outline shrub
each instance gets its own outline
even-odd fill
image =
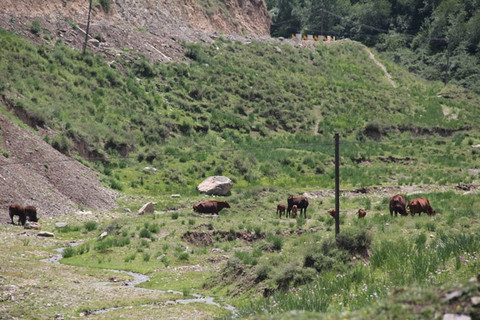
[[[98,225],[98,223],[94,221],[87,221],[89,222],[85,222],[84,226],[87,231],[92,231],[97,229]]]
[[[75,255],[75,251],[72,247],[69,247],[65,248],[62,252],[62,256],[63,258],[67,258],[71,257]]]
[[[151,238],[152,236],[151,232],[148,229],[144,228],[140,231],[139,236],[142,238]]]
[[[39,36],[42,30],[42,29],[40,21],[36,20],[35,20],[31,23],[30,28],[30,30],[33,34]]]
[[[371,244],[372,240],[371,236],[363,229],[345,229],[337,235],[336,239],[336,243],[339,248],[346,250],[353,254],[358,253],[365,253],[369,248]]]

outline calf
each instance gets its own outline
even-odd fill
[[[357,213],[358,214],[358,218],[364,218],[366,216],[367,212],[363,209],[359,209]]]
[[[286,208],[285,204],[278,204],[277,207],[277,213],[281,219],[282,213],[285,214]]]
[[[395,217],[399,213],[404,216],[407,215],[406,204],[405,198],[401,195],[398,194],[393,196],[389,199],[389,208],[391,216],[393,216],[393,212],[395,212]]]
[[[331,209],[327,211],[329,215],[330,214],[334,219],[336,215],[336,210],[335,209]]]
[[[15,224],[14,221],[13,217],[16,216],[18,216],[18,223],[20,226],[20,223],[25,226],[26,220],[25,208],[22,206],[17,204],[13,204],[9,206],[9,215],[13,224]]]
[[[206,201],[202,201],[197,203],[193,205],[193,209],[195,212],[202,213],[207,213],[216,214],[224,208],[230,208],[230,206],[228,202],[227,201],[207,200]]]
[[[408,206],[409,209],[412,216],[414,216],[417,212],[419,216],[420,216],[422,212],[428,213],[426,214],[430,216],[437,214],[436,213],[436,212],[431,206],[428,199],[426,198],[417,198],[409,201]]]
[[[291,211],[292,217],[295,218],[296,218],[298,210],[298,209],[297,205],[293,205]]]

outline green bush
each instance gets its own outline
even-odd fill
[[[30,26],[30,31],[35,35],[39,36],[42,30],[42,27],[40,21],[36,20],[32,21],[32,22]]]
[[[98,223],[95,221],[89,221],[84,223],[84,227],[86,230],[90,232],[91,231],[96,230],[98,226]]]

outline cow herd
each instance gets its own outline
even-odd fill
[[[420,215],[423,212],[430,216],[435,215],[436,211],[431,206],[428,199],[424,198],[417,198],[410,200],[407,205],[405,198],[402,195],[398,194],[389,198],[389,210],[392,217],[395,212],[395,216],[399,215],[406,216],[410,213],[413,217],[416,214]],[[289,217],[296,218],[298,213],[306,219],[306,211],[309,204],[307,197],[299,197],[289,196],[287,199],[287,205],[281,203],[277,205],[276,213],[280,219],[284,214],[287,218]],[[230,208],[228,201],[208,200],[198,202],[193,205],[193,211],[199,213],[204,213],[217,214],[224,208]],[[364,218],[367,214],[366,210],[361,208],[356,213],[359,218]],[[334,219],[336,215],[336,209],[331,209],[327,211]],[[406,211],[408,207],[409,212]]]
[[[424,198],[417,198],[410,200],[407,205],[405,198],[401,195],[397,194],[389,198],[389,208],[391,217],[395,212],[395,217],[399,214],[403,216],[408,215],[407,208],[412,216],[416,214],[420,215],[423,212],[430,216],[435,215],[436,211],[431,206],[428,199]],[[287,199],[287,205],[278,203],[276,213],[281,218],[282,216],[296,218],[298,213],[306,219],[306,211],[309,204],[307,197],[299,197],[289,196]],[[13,225],[14,223],[14,216],[18,216],[18,224],[25,225],[26,221],[34,222],[38,222],[37,211],[34,206],[28,206],[24,207],[17,204],[13,204],[9,206],[9,215]],[[211,200],[199,201],[193,205],[193,211],[199,213],[217,214],[224,208],[231,208],[230,204],[226,201]],[[364,218],[367,213],[363,208],[357,211],[358,218]],[[329,209],[328,214],[335,218],[336,214],[335,209]]]
[[[436,211],[432,208],[428,199],[426,198],[417,198],[410,200],[407,205],[405,198],[401,195],[398,194],[393,196],[389,199],[389,206],[391,217],[394,212],[396,217],[398,213],[399,214],[404,216],[408,215],[407,208],[409,209],[411,215],[413,216],[418,213],[419,217],[423,211],[428,215],[431,216],[436,214]]]
[[[38,222],[37,211],[36,207],[32,206],[29,205],[24,207],[20,205],[16,204],[13,204],[9,206],[9,214],[12,224],[15,224],[14,220],[14,216],[18,216],[18,219],[17,223],[22,225],[26,225],[25,224],[27,220],[31,222]]]

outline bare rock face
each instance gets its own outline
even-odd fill
[[[197,186],[197,190],[203,193],[210,195],[218,195],[222,196],[229,195],[233,184],[232,180],[227,177],[223,176],[211,176],[203,181]]]

